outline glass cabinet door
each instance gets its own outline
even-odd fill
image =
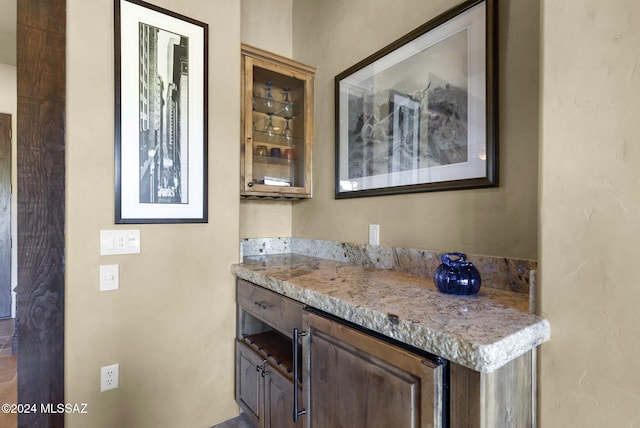
[[[277,62],[285,59],[260,51],[261,57],[255,57],[256,49],[243,46],[243,157],[241,196],[260,197],[311,198],[311,149],[314,132],[312,106],[313,74],[296,69],[305,66],[290,67],[290,64]]]

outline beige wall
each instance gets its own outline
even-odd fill
[[[551,321],[552,338],[541,350],[540,414],[542,427],[628,427],[640,425],[640,355],[639,288],[635,279],[635,270],[640,254],[638,239],[640,235],[640,119],[640,73],[638,69],[640,38],[640,4],[634,0],[598,1],[594,0],[572,1],[543,0],[542,4],[541,179],[540,189],[541,223],[540,243],[542,312]]]
[[[65,400],[70,403],[88,403],[88,414],[66,416],[66,427],[206,427],[237,414],[238,409],[234,401],[234,353],[235,311],[234,280],[229,267],[238,260],[239,214],[237,179],[239,172],[239,85],[240,4],[232,0],[207,1],[203,0],[154,0],[153,3],[209,24],[209,224],[116,226],[141,229],[142,251],[137,255],[99,256],[99,230],[114,228],[114,145],[113,0],[67,0],[67,126],[66,277]],[[98,292],[98,269],[100,264],[120,264],[120,291]],[[120,388],[103,393],[99,391],[100,366],[120,363]]]
[[[552,327],[552,339],[541,348],[540,425],[546,427],[583,426],[631,426],[638,424],[639,368],[635,358],[640,331],[635,304],[640,298],[628,265],[640,256],[634,238],[639,235],[638,148],[637,101],[640,97],[637,47],[640,43],[640,6],[631,0],[566,2],[542,0],[541,27],[538,1],[514,0],[500,1],[500,163],[501,186],[496,189],[432,193],[336,201],[333,197],[333,76],[458,2],[451,0],[393,2],[389,0],[296,0],[293,5],[292,57],[317,67],[316,98],[315,199],[297,203],[236,201],[239,152],[226,146],[239,138],[239,60],[236,48],[241,40],[287,55],[287,44],[254,22],[258,15],[278,20],[278,0],[268,8],[256,0],[230,1],[217,1],[214,10],[206,0],[157,0],[157,4],[210,23],[210,222],[206,225],[141,225],[143,250],[140,255],[99,257],[98,231],[113,226],[113,145],[112,1],[68,0],[68,10],[66,386],[67,402],[89,402],[89,415],[67,417],[68,427],[155,426],[206,426],[238,413],[233,400],[233,355],[234,297],[229,265],[237,260],[238,236],[292,235],[312,238],[367,242],[367,223],[380,223],[382,244],[539,258],[541,263],[541,306]],[[98,265],[120,263],[121,291],[98,293]],[[107,393],[99,393],[99,366],[116,362],[121,364],[121,388]],[[541,111],[540,140],[540,219],[537,214],[538,107]],[[542,86],[538,87],[538,40],[542,40]],[[225,144],[225,159],[214,156],[216,145]],[[537,246],[536,224],[540,223],[540,242]]]
[[[500,188],[456,191],[338,200],[334,200],[334,76],[459,2],[455,0],[443,0],[432,2],[409,0],[399,3],[391,0],[327,0],[323,1],[297,0],[293,3],[293,57],[318,68],[315,90],[316,106],[316,137],[314,151],[314,199],[293,205],[293,235],[299,237],[358,242],[368,242],[368,223],[380,224],[381,245],[468,252],[504,256],[537,258],[537,209],[538,83],[539,1],[514,0],[500,1],[500,96],[499,159]]]
[[[241,13],[242,11],[241,38],[242,42],[287,57],[292,57],[292,0],[242,0]],[[287,237],[292,235],[291,227],[292,221],[292,202],[288,201],[266,200],[242,200],[240,204],[240,237],[245,238],[270,237]]]

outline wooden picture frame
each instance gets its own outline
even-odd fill
[[[115,223],[206,223],[208,219],[207,177],[208,101],[208,24],[178,14],[139,0],[115,0]]]
[[[393,43],[339,74],[335,78],[336,122],[336,169],[335,198],[345,198],[419,192],[464,189],[497,186],[497,2],[493,0],[468,0],[426,23]]]

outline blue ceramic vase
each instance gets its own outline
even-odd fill
[[[441,264],[437,269],[434,276],[436,285],[439,291],[447,294],[464,295],[476,294],[479,290],[481,285],[481,280],[479,272],[474,265],[466,260],[466,255],[461,253],[446,253],[441,256]]]

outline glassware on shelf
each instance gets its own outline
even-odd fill
[[[286,139],[287,140],[291,140],[292,136],[292,131],[290,127],[290,121],[291,117],[286,117],[286,126],[283,132],[283,134]]]
[[[256,154],[259,156],[267,156],[267,146],[263,145],[259,145],[257,146],[256,147]]]
[[[288,88],[283,88],[284,97],[283,102],[283,116],[287,117],[291,117],[292,116],[293,106],[290,100],[289,99],[289,93],[290,89]]]
[[[281,156],[281,149],[276,147],[274,147],[270,149],[270,153],[271,157],[278,158],[282,157]]]
[[[272,112],[275,105],[275,101],[272,95],[271,90],[272,86],[272,82],[268,81],[265,85],[267,89],[267,90],[264,101],[264,107],[268,110],[266,111]]]
[[[272,113],[268,114],[268,120],[264,130],[264,131],[270,139],[271,138],[275,136],[275,128],[272,121]]]

